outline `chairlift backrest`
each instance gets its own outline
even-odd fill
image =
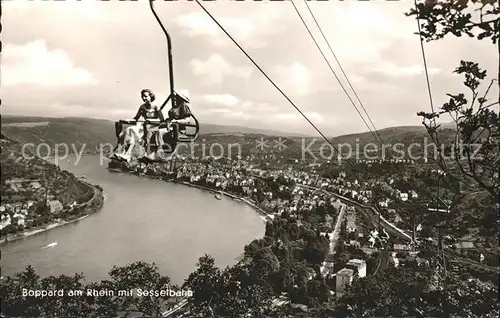
[[[440,197],[428,204],[427,205],[427,210],[430,212],[449,213],[450,213],[450,206],[443,201]]]

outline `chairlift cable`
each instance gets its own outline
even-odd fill
[[[300,109],[275,83],[267,74],[254,60],[239,44],[225,29],[209,11],[201,4],[199,0],[195,0],[196,2],[209,16],[233,42],[246,56],[254,65],[266,78],[287,100],[306,120],[330,145],[333,149],[339,153],[338,149],[334,146],[330,140],[322,133]],[[354,166],[352,168],[356,170]],[[357,171],[359,174],[361,172]]]
[[[433,113],[435,112],[434,109],[432,94],[431,86],[428,71],[427,61],[423,42],[423,38],[421,34],[421,28],[420,23],[418,17],[419,12],[417,2],[418,1],[414,0],[415,9],[417,14],[416,19],[417,24],[418,28],[418,33],[419,37],[422,56],[424,67],[426,78],[427,88],[428,92],[431,111]],[[435,118],[434,116],[432,121],[435,129],[437,126],[436,125],[436,116]],[[439,155],[441,160],[442,159],[441,154],[442,153],[438,150]],[[438,133],[437,128],[436,131],[436,138],[438,138]],[[438,197],[439,195],[439,185],[438,187]],[[438,139],[437,142],[439,142]]]
[[[380,142],[383,150],[385,142],[377,130],[356,92],[349,80],[340,63],[332,49],[330,44],[323,32],[321,28],[312,11],[307,3],[307,0],[304,0],[308,8],[310,13],[314,20],[323,37],[341,70],[346,79],[360,104],[372,125],[375,130],[375,132],[371,129],[356,106],[355,102],[353,101],[340,81],[337,75],[314,37],[307,24],[300,13],[297,7],[292,0],[291,2],[295,10],[309,34],[311,38],[314,42],[319,51],[328,65],[331,71],[335,77],[356,110],[370,132],[378,143]],[[404,176],[404,174],[398,166],[397,172],[402,176]],[[391,152],[391,158],[395,158],[394,157]],[[377,140],[377,135],[380,140],[381,141]]]
[[[316,127],[300,109],[299,107],[294,104],[291,100],[274,82],[267,74],[253,59],[239,44],[225,29],[209,11],[201,4],[199,0],[195,0],[196,2],[219,27],[232,41],[245,55],[254,65],[270,82],[287,100],[291,104],[308,122],[327,142],[335,151],[340,154],[338,150],[326,136]],[[348,160],[345,160],[357,174],[365,181],[367,181],[361,172]],[[378,208],[374,207],[377,212],[378,212]]]
[[[307,0],[304,0],[308,10],[310,13],[315,23],[327,45],[335,60],[339,66],[349,86],[353,92],[357,100],[361,106],[369,120],[375,131],[375,132],[383,143],[385,143],[383,139],[380,135],[371,118],[368,113],[351,83],[341,64],[333,50],[330,44],[318,22],[316,18],[309,5]]]
[[[417,2],[417,0],[414,0],[414,4],[416,12],[416,20],[417,24],[421,50],[424,67],[425,74],[428,93],[431,111],[433,114],[435,113],[434,108],[432,93],[426,57],[422,34],[420,23],[418,17],[419,12]],[[439,143],[439,136],[436,123],[436,117],[432,117],[432,123],[436,131],[436,142]],[[439,158],[445,166],[445,164],[441,152],[438,149]]]
[[[420,23],[418,17],[418,9],[417,2],[418,1],[414,0],[415,7],[416,13],[417,11],[417,16],[416,20],[418,28],[420,43],[421,50],[423,61],[426,78],[428,94],[429,95],[429,99],[431,110],[434,114],[434,108],[432,94],[431,86],[428,71],[427,61],[424,47],[423,40],[421,33],[421,28]],[[434,118],[434,125],[435,123],[435,116]]]
[[[340,153],[336,147],[332,143],[307,117],[290,99],[274,82],[265,72],[249,55],[238,43],[225,29],[209,11],[201,4],[199,0],[195,0],[196,2],[207,14],[219,27],[232,41],[246,56],[272,84],[288,101],[292,105],[311,125],[332,147],[338,153]],[[356,173],[357,173],[361,180],[367,181],[364,175],[347,159],[346,161]],[[376,205],[372,204],[372,207],[379,215],[381,218],[381,214]]]
[[[337,80],[339,84],[350,101],[363,121],[365,125],[372,134],[377,139],[374,133],[364,118],[354,102],[343,85],[342,84],[339,78],[333,69],[330,63],[323,52],[320,47],[310,30],[295,4],[293,0],[289,2],[291,2],[296,12],[307,30],[311,38],[320,52],[330,69],[330,70]]]
[[[416,13],[417,14],[416,19],[417,24],[421,50],[424,67],[426,78],[427,87],[429,98],[431,112],[434,113],[434,107],[432,95],[431,85],[429,76],[428,71],[427,61],[423,42],[423,38],[421,34],[421,28],[420,23],[418,17],[419,12],[417,2],[418,1],[414,0],[414,4]],[[438,150],[439,158],[442,162],[445,167],[446,165],[442,157],[441,151]],[[456,179],[458,182],[463,184],[468,187],[469,185],[464,181],[457,178]],[[433,117],[432,122],[435,128],[437,127],[436,122],[436,117]],[[436,135],[437,141],[439,144],[439,134],[436,128]],[[495,103],[485,106],[490,107],[495,105],[499,103]],[[438,115],[443,114],[443,112],[439,112]]]
[[[435,113],[432,95],[432,91],[430,81],[428,70],[427,62],[424,45],[423,40],[424,42],[424,40],[421,33],[421,28],[418,16],[419,12],[417,2],[417,0],[414,0],[415,9],[417,14],[416,19],[418,30],[419,39],[424,67],[425,74],[426,78],[427,89],[429,98],[430,107],[433,114]],[[432,117],[432,122],[434,126],[435,129],[436,127],[436,140],[439,144],[439,137],[436,124],[436,117]],[[438,151],[440,159],[442,160],[442,156],[440,151]]]
[[[349,85],[373,127],[375,131],[383,145],[385,142],[375,126],[361,100],[356,92],[336,55],[331,46],[320,25],[306,0],[304,0],[308,10],[312,17],[323,38],[340,68]],[[355,104],[340,81],[338,77],[332,67],[313,35],[299,11],[293,0],[291,0],[292,4],[299,17],[310,36],[313,41],[328,65],[333,74],[358,113],[368,129],[376,139],[374,132],[370,128],[357,108]],[[372,201],[372,205],[374,205],[375,209],[379,214],[379,223],[381,215],[376,206]],[[404,174],[398,166],[397,172],[402,176],[404,176]]]
[[[423,38],[421,32],[421,28],[420,23],[418,17],[419,12],[417,2],[418,1],[414,0],[415,9],[417,14],[416,19],[417,24],[421,50],[424,67],[426,78],[427,88],[428,92],[431,111],[434,115],[435,112],[433,102],[432,93],[428,71],[426,56],[423,42]],[[444,275],[446,276],[446,260],[444,257],[444,250],[442,246],[442,238],[441,225],[438,225],[438,258],[441,254],[443,257],[443,264],[438,259],[438,264],[443,267],[444,271]],[[442,200],[440,194],[440,182],[441,176],[438,171],[438,182],[436,198],[436,212],[439,213],[439,200]],[[439,142],[437,129],[436,122],[436,117],[433,117],[432,123],[436,129],[436,134],[437,142]],[[442,159],[441,154],[442,153],[438,151],[441,161]]]

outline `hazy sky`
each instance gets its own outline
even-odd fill
[[[168,67],[165,39],[145,0],[135,2],[53,1],[30,3],[24,0],[2,1],[3,47],[1,66],[2,113],[43,116],[81,116],[111,119],[132,118],[141,102],[140,89],[151,88],[162,102],[169,93]],[[412,1],[386,2],[328,1],[309,3],[332,47],[377,128],[401,125],[419,125],[421,121],[416,115],[417,111],[430,109],[420,49],[415,19],[403,16],[412,5]],[[182,1],[172,2],[156,1],[156,9],[173,39],[174,68],[176,88],[188,90],[192,100],[192,108],[201,123],[230,124],[304,133],[315,132],[309,125],[195,2]],[[247,51],[289,97],[325,134],[334,135],[366,131],[364,124],[316,48],[290,2],[219,1],[203,2],[205,6]],[[479,61],[490,73],[489,79],[496,74],[498,58],[493,44],[483,41],[451,38],[447,40],[425,44],[435,104],[440,106],[446,99],[445,93],[462,91],[461,77],[451,74],[461,58]],[[340,78],[341,73],[302,1],[294,0]]]

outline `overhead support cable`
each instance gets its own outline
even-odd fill
[[[338,150],[332,143],[306,116],[290,99],[274,82],[256,62],[249,55],[238,43],[225,29],[209,11],[201,4],[199,0],[195,0],[196,2],[219,27],[232,41],[245,55],[254,65],[269,81],[287,100],[306,120],[327,142],[335,151],[340,154]],[[346,161],[355,173],[356,172],[361,180],[367,181],[364,175],[348,160]],[[379,220],[379,224],[381,219],[381,212],[378,210],[376,205],[372,203],[372,209],[378,214]]]
[[[330,44],[318,22],[316,18],[309,5],[307,0],[304,0],[305,3],[314,21],[322,36],[334,58],[341,70],[346,80],[354,94],[357,100],[364,111],[370,122],[373,127],[374,130],[382,142],[383,143],[384,143],[383,139],[380,135],[371,118],[368,113],[351,83],[341,64],[333,50]]]
[[[414,0],[415,9],[417,12],[417,17],[416,19],[418,28],[420,43],[421,50],[424,67],[426,79],[427,87],[429,97],[430,107],[433,114],[434,112],[434,108],[432,94],[431,86],[429,76],[427,62],[424,46],[423,42],[423,38],[421,34],[421,28],[420,23],[418,17],[418,9],[417,2],[418,1]],[[434,125],[435,123],[435,117],[434,119]]]
[[[336,152],[340,154],[337,148],[333,144],[311,121],[300,109],[277,85],[267,74],[243,48],[239,44],[225,29],[209,11],[201,4],[199,0],[195,0],[196,2],[207,14],[219,27],[232,41],[245,55],[254,65],[266,78],[287,100],[300,114],[320,135]],[[353,169],[356,172],[360,175],[362,175],[351,162],[347,161],[347,162]]]
[[[316,46],[321,54],[328,65],[332,73],[335,77],[356,110],[368,129],[370,131],[376,142],[380,144],[382,151],[384,151],[385,147],[385,142],[379,133],[376,129],[371,119],[363,105],[360,100],[354,89],[351,84],[351,88],[358,99],[366,114],[375,129],[375,133],[369,126],[360,112],[355,103],[350,96],[337,75],[313,35],[294,2],[291,0],[292,4],[295,10]],[[335,54],[322,30],[314,16],[310,8],[309,11],[315,21],[330,49],[341,69],[348,82],[350,83],[349,80]],[[404,177],[404,173],[398,166],[397,171],[401,177]],[[391,158],[394,158],[393,154],[390,152]],[[304,0],[306,3],[307,5],[307,0]],[[381,155],[385,158],[384,154]],[[377,135],[378,137],[380,140],[377,139]]]
[[[337,80],[339,84],[344,92],[363,121],[365,125],[375,138],[377,141],[377,137],[371,128],[366,121],[353,100],[345,88],[337,75],[333,69],[330,63],[323,52],[313,35],[295,4],[293,0],[289,1],[291,2],[295,10],[306,29],[319,51],[328,65],[332,73]]]

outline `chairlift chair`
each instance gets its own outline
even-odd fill
[[[173,147],[169,147],[170,151],[164,151],[165,154],[170,154],[176,151],[178,143],[191,143],[198,139],[199,131],[199,122],[192,112],[190,118],[191,119],[190,123],[170,123],[167,119],[163,122],[154,122],[142,120],[138,121],[120,120],[117,122],[127,125],[134,125],[140,122],[147,123],[154,126],[158,126],[158,128],[164,128],[171,124],[174,131],[172,143]],[[160,107],[161,112],[171,98],[172,107],[176,107],[176,92],[174,88],[173,63],[171,38],[168,32],[163,25],[154,8],[153,0],[149,0],[151,10],[162,30],[167,40],[170,86],[170,94]],[[161,143],[160,138],[163,136],[156,136],[148,141],[150,146],[159,147]],[[120,135],[121,131],[116,131],[117,138]],[[159,162],[163,162],[165,161],[149,160],[148,161]],[[189,132],[187,128],[192,128]]]
[[[427,209],[429,212],[433,212],[446,213],[446,214],[450,213],[450,206],[444,202],[442,198],[440,197],[436,198],[438,199],[432,200],[434,201],[428,204],[427,205]]]

